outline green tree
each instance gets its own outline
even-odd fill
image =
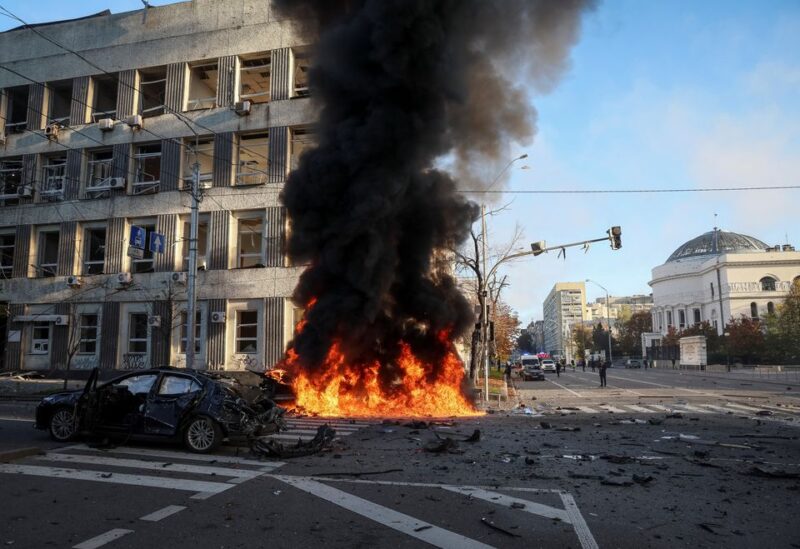
[[[789,293],[782,304],[778,306],[777,314],[773,320],[767,319],[768,337],[771,345],[776,345],[778,353],[783,361],[796,364],[800,361],[800,278],[792,284]],[[768,336],[772,328],[776,334],[773,338]]]
[[[534,339],[531,333],[527,330],[522,330],[517,339],[517,347],[521,352],[526,353],[531,353],[535,352],[535,344]]]
[[[634,355],[638,356],[641,352],[641,333],[652,332],[652,315],[648,312],[640,311],[631,314],[620,326],[619,343],[620,352],[625,355]]]
[[[751,363],[764,354],[765,344],[765,338],[760,321],[751,319],[745,315],[743,315],[737,319],[732,319],[726,326],[725,331],[728,335],[726,341],[729,353],[734,358],[746,363]]]
[[[588,328],[580,324],[576,324],[572,326],[572,338],[575,351],[575,358],[580,359],[585,359],[585,349],[591,347],[592,343],[592,334]]]

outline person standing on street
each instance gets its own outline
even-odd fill
[[[557,377],[560,377],[560,373],[562,366],[561,361],[556,361],[556,369]]]
[[[586,359],[584,358],[581,362],[582,371],[585,372],[586,370]]]
[[[608,361],[601,361],[598,368],[600,379],[600,387],[607,387],[606,372],[608,365]]]
[[[572,371],[574,372],[575,370],[576,364],[574,359],[572,359],[571,362]]]
[[[593,374],[595,371],[596,360],[594,359],[593,358],[590,364],[590,366]]]
[[[511,382],[511,375],[512,371],[511,364],[509,361],[506,366],[504,374],[505,374],[506,381],[509,383]]]

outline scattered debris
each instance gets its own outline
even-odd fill
[[[634,484],[633,479],[629,478],[620,478],[606,477],[601,480],[601,484],[605,485],[614,486],[618,486],[622,487],[627,486],[631,486]]]
[[[414,529],[415,532],[419,532],[432,528],[432,526],[430,525],[425,525]]]
[[[568,432],[576,432],[581,430],[580,427],[571,427],[567,426],[565,427],[560,427],[556,429],[557,431]]]
[[[512,502],[510,506],[510,508],[515,509],[523,509],[526,507],[525,504],[518,502]]]
[[[800,473],[787,471],[780,469],[770,469],[758,466],[753,466],[742,474],[753,476],[764,478],[781,479],[796,479],[800,478]]]
[[[773,414],[773,412],[768,410],[760,410],[756,412],[757,417],[758,416],[772,416]]]
[[[586,474],[570,472],[569,475],[570,478],[578,479],[595,480],[603,480],[605,477],[601,475]]]
[[[719,528],[721,525],[713,523],[698,523],[697,526],[710,533],[718,536],[718,532],[715,531],[713,527]]]
[[[311,476],[318,476],[316,477],[333,476],[341,475],[350,476],[358,476],[373,475],[386,474],[396,472],[403,472],[405,469],[397,468],[393,468],[395,469],[390,469],[378,471],[347,472],[328,472],[316,473]]]
[[[594,461],[599,457],[595,455],[583,455],[579,454],[577,455],[562,455],[561,458],[571,459],[577,461]]]
[[[319,427],[314,438],[308,441],[299,440],[295,445],[285,445],[278,441],[265,436],[257,437],[251,440],[251,452],[264,456],[284,458],[301,457],[315,454],[330,446],[337,432],[326,423]]]
[[[649,423],[647,421],[636,418],[629,418],[627,419],[623,419],[618,422],[621,424],[645,424]]]
[[[445,438],[430,442],[424,448],[426,452],[435,453],[451,453],[455,454],[464,452],[459,449],[458,442],[449,437],[445,437]]]
[[[636,463],[636,458],[629,456],[608,454],[604,454],[600,456],[601,459],[609,461],[611,463],[620,464]]]
[[[486,525],[495,530],[511,537],[521,537],[520,535],[497,525],[492,521],[482,516],[481,522]]]
[[[408,427],[412,429],[425,429],[429,427],[429,426],[428,422],[417,420],[413,421],[411,421],[407,423],[403,424],[403,426]]]
[[[646,476],[635,474],[632,475],[632,480],[636,483],[638,484],[645,485],[655,480],[654,477],[648,475]]]
[[[552,425],[548,422],[542,421],[540,423],[541,428],[544,429],[551,429]]]
[[[798,437],[785,436],[781,435],[770,435],[754,433],[754,434],[733,435],[729,435],[730,438],[743,438],[766,439],[790,440],[794,440]]]
[[[676,412],[675,413],[671,413],[665,416],[666,419],[681,419],[684,417],[682,413]]]

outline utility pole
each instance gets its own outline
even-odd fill
[[[484,401],[488,402],[489,398],[489,386],[488,379],[489,375],[488,354],[487,350],[488,338],[487,297],[488,297],[487,248],[487,241],[485,213],[485,204],[481,204],[482,234],[482,267],[481,271],[483,275],[481,293],[481,355],[484,372]]]
[[[196,293],[197,257],[197,243],[199,214],[198,210],[199,182],[199,171],[200,167],[197,157],[197,144],[195,150],[195,161],[192,167],[191,210],[189,248],[188,282],[187,297],[187,333],[186,356],[186,368],[190,370],[195,369],[195,355]]]
[[[611,335],[610,316],[610,304],[608,291],[606,288],[595,281],[590,279],[586,279],[586,282],[591,282],[603,289],[605,293],[606,297],[606,317],[608,329],[608,346],[609,350],[608,357],[609,364],[611,365],[612,361],[612,351],[611,347],[612,343]]]

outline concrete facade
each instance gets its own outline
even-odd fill
[[[73,352],[71,368],[130,368],[185,363],[186,256],[191,197],[186,189],[193,163],[200,164],[201,183],[198,290],[198,364],[205,369],[265,368],[280,359],[301,313],[289,299],[301,270],[284,256],[288,220],[278,197],[290,169],[314,139],[309,128],[317,116],[306,91],[307,44],[300,43],[288,21],[274,20],[269,3],[255,0],[194,0],[165,6],[49,24],[36,29],[98,66],[102,71],[24,28],[0,34],[0,63],[19,74],[0,70],[0,136],[0,233],[3,354],[6,369],[64,367]],[[127,255],[132,225],[166,236],[164,253],[147,254],[141,259]],[[235,109],[243,100],[250,100],[249,113]],[[141,129],[129,117],[141,114]]]
[[[758,319],[775,310],[788,293],[794,281],[800,280],[800,254],[791,246],[771,246],[765,249],[743,249],[698,255],[676,260],[670,260],[652,270],[652,279],[649,283],[653,290],[653,331],[665,335],[671,326],[680,331],[697,323],[708,321],[722,335],[725,326],[731,319],[743,316]]]
[[[581,323],[585,317],[586,296],[585,283],[581,282],[562,282],[555,284],[544,301],[543,310],[543,319],[544,341],[546,352],[564,357],[569,360],[572,356],[572,346],[570,341],[571,325]]]

